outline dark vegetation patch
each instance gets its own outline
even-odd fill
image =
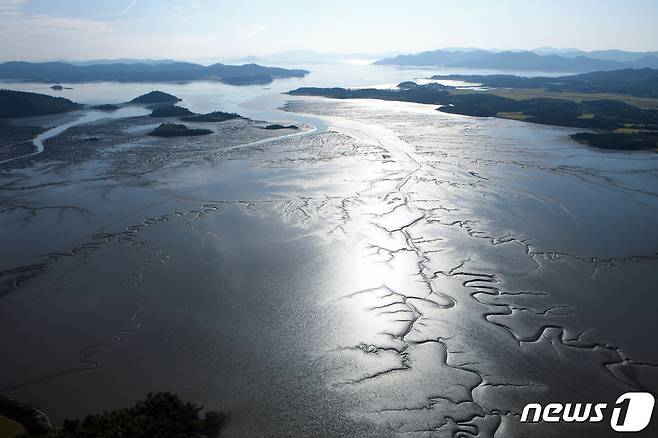
[[[192,129],[182,124],[167,123],[163,123],[152,131],[149,135],[153,136],[164,137],[194,136],[198,136],[211,134],[213,131],[206,129]]]
[[[9,418],[22,425],[27,432],[29,436],[48,436],[47,434],[54,431],[48,420],[42,413],[33,406],[21,403],[15,400],[0,396],[0,415]]]
[[[111,104],[103,104],[99,105],[96,105],[92,107],[92,109],[102,111],[111,112],[116,111],[121,108],[117,105]]]
[[[0,118],[5,118],[24,117],[45,115],[69,112],[82,108],[82,105],[73,102],[68,99],[61,97],[54,97],[46,95],[34,93],[9,90],[2,89],[0,92]]]
[[[14,402],[9,403],[16,412],[11,415],[19,414],[21,419],[7,415],[24,426],[28,433],[25,438],[41,437],[46,438],[116,438],[120,437],[141,438],[213,438],[218,436],[228,419],[227,415],[219,412],[210,411],[201,416],[199,406],[182,400],[175,394],[164,392],[160,393],[149,393],[146,398],[130,407],[87,416],[83,420],[73,419],[64,420],[60,428],[56,429],[41,426],[35,418],[31,418],[34,408]]]
[[[244,118],[240,115],[235,113],[230,113],[219,111],[215,111],[206,114],[192,115],[183,117],[179,120],[190,122],[221,122],[234,119]]]
[[[274,130],[289,129],[295,130],[299,129],[299,127],[295,125],[290,125],[274,124],[270,124],[266,126],[262,129],[270,130]]]
[[[646,134],[600,133],[588,133],[584,132],[570,135],[575,140],[594,147],[615,150],[627,150],[632,151],[658,149],[658,134]]]
[[[173,95],[160,91],[153,91],[137,97],[130,101],[130,103],[142,104],[146,104],[175,103],[182,100],[181,99]]]
[[[360,89],[330,88],[302,87],[287,93],[293,95],[320,96],[341,99],[374,99],[400,101],[413,102],[431,104],[445,104],[450,103],[446,100],[450,95],[449,88],[438,84],[429,84],[408,89],[401,90],[389,89],[376,89],[372,88]]]
[[[196,114],[186,108],[173,105],[164,105],[155,107],[150,115],[152,117],[182,117]]]

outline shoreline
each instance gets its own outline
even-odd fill
[[[344,100],[353,99],[371,99],[389,101],[409,102],[434,105],[437,111],[447,113],[473,117],[496,118],[526,122],[536,124],[578,129],[584,131],[574,134],[572,139],[590,146],[605,149],[629,151],[645,150],[658,152],[658,110],[642,109],[618,100],[574,100],[551,98],[514,99],[480,91],[463,93],[453,87],[432,83],[421,85],[408,81],[399,84],[397,89],[360,88],[339,88],[302,87],[287,92],[292,96],[305,96]]]

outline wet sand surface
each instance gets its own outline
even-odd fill
[[[430,106],[392,102],[344,101],[292,98],[285,110],[321,118],[329,129],[269,132],[258,122],[238,121],[212,125],[214,135],[189,139],[157,139],[143,135],[160,122],[143,116],[76,126],[45,142],[43,153],[1,168],[0,335],[5,359],[0,366],[0,393],[42,406],[56,420],[129,404],[149,391],[168,390],[232,415],[225,436],[504,436],[610,436],[609,425],[521,424],[518,417],[526,402],[613,402],[625,391],[658,390],[658,350],[652,334],[657,332],[655,283],[658,278],[658,157],[651,153],[600,152],[570,141],[570,130],[501,120],[471,118],[439,113]]]

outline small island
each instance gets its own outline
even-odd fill
[[[163,105],[155,107],[150,115],[152,117],[175,117],[192,116],[196,114],[186,108],[175,105]]]
[[[270,124],[266,126],[262,129],[271,130],[278,130],[285,129],[298,130],[299,128],[298,126],[294,125],[271,124]]]
[[[416,82],[410,81],[405,81],[403,82],[398,84],[397,87],[398,88],[404,90],[406,90],[414,88],[419,86]]]
[[[181,124],[169,123],[164,123],[159,126],[149,133],[149,135],[159,137],[170,137],[193,136],[199,136],[211,134],[213,131],[206,129],[197,129],[189,128],[185,125]]]
[[[190,122],[222,122],[235,119],[243,119],[244,117],[236,113],[230,113],[219,111],[215,111],[210,113],[195,115],[191,115],[179,118],[180,120]]]
[[[150,92],[132,99],[129,103],[138,104],[157,104],[170,103],[174,104],[177,102],[181,101],[181,99],[173,95],[160,91],[152,91]]]
[[[118,110],[121,108],[117,105],[111,104],[102,104],[98,105],[92,106],[92,109],[100,111],[111,112],[113,112]]]

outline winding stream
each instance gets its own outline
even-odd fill
[[[87,110],[80,112],[72,113],[76,115],[75,119],[61,124],[49,129],[35,137],[32,142],[36,149],[34,152],[16,157],[0,161],[0,165],[38,155],[42,153],[45,148],[44,143],[48,140],[62,133],[72,127],[87,123],[91,123],[105,119],[115,119],[145,115],[151,112],[145,108],[137,106],[130,106],[121,108],[114,112],[107,112],[95,110]]]

